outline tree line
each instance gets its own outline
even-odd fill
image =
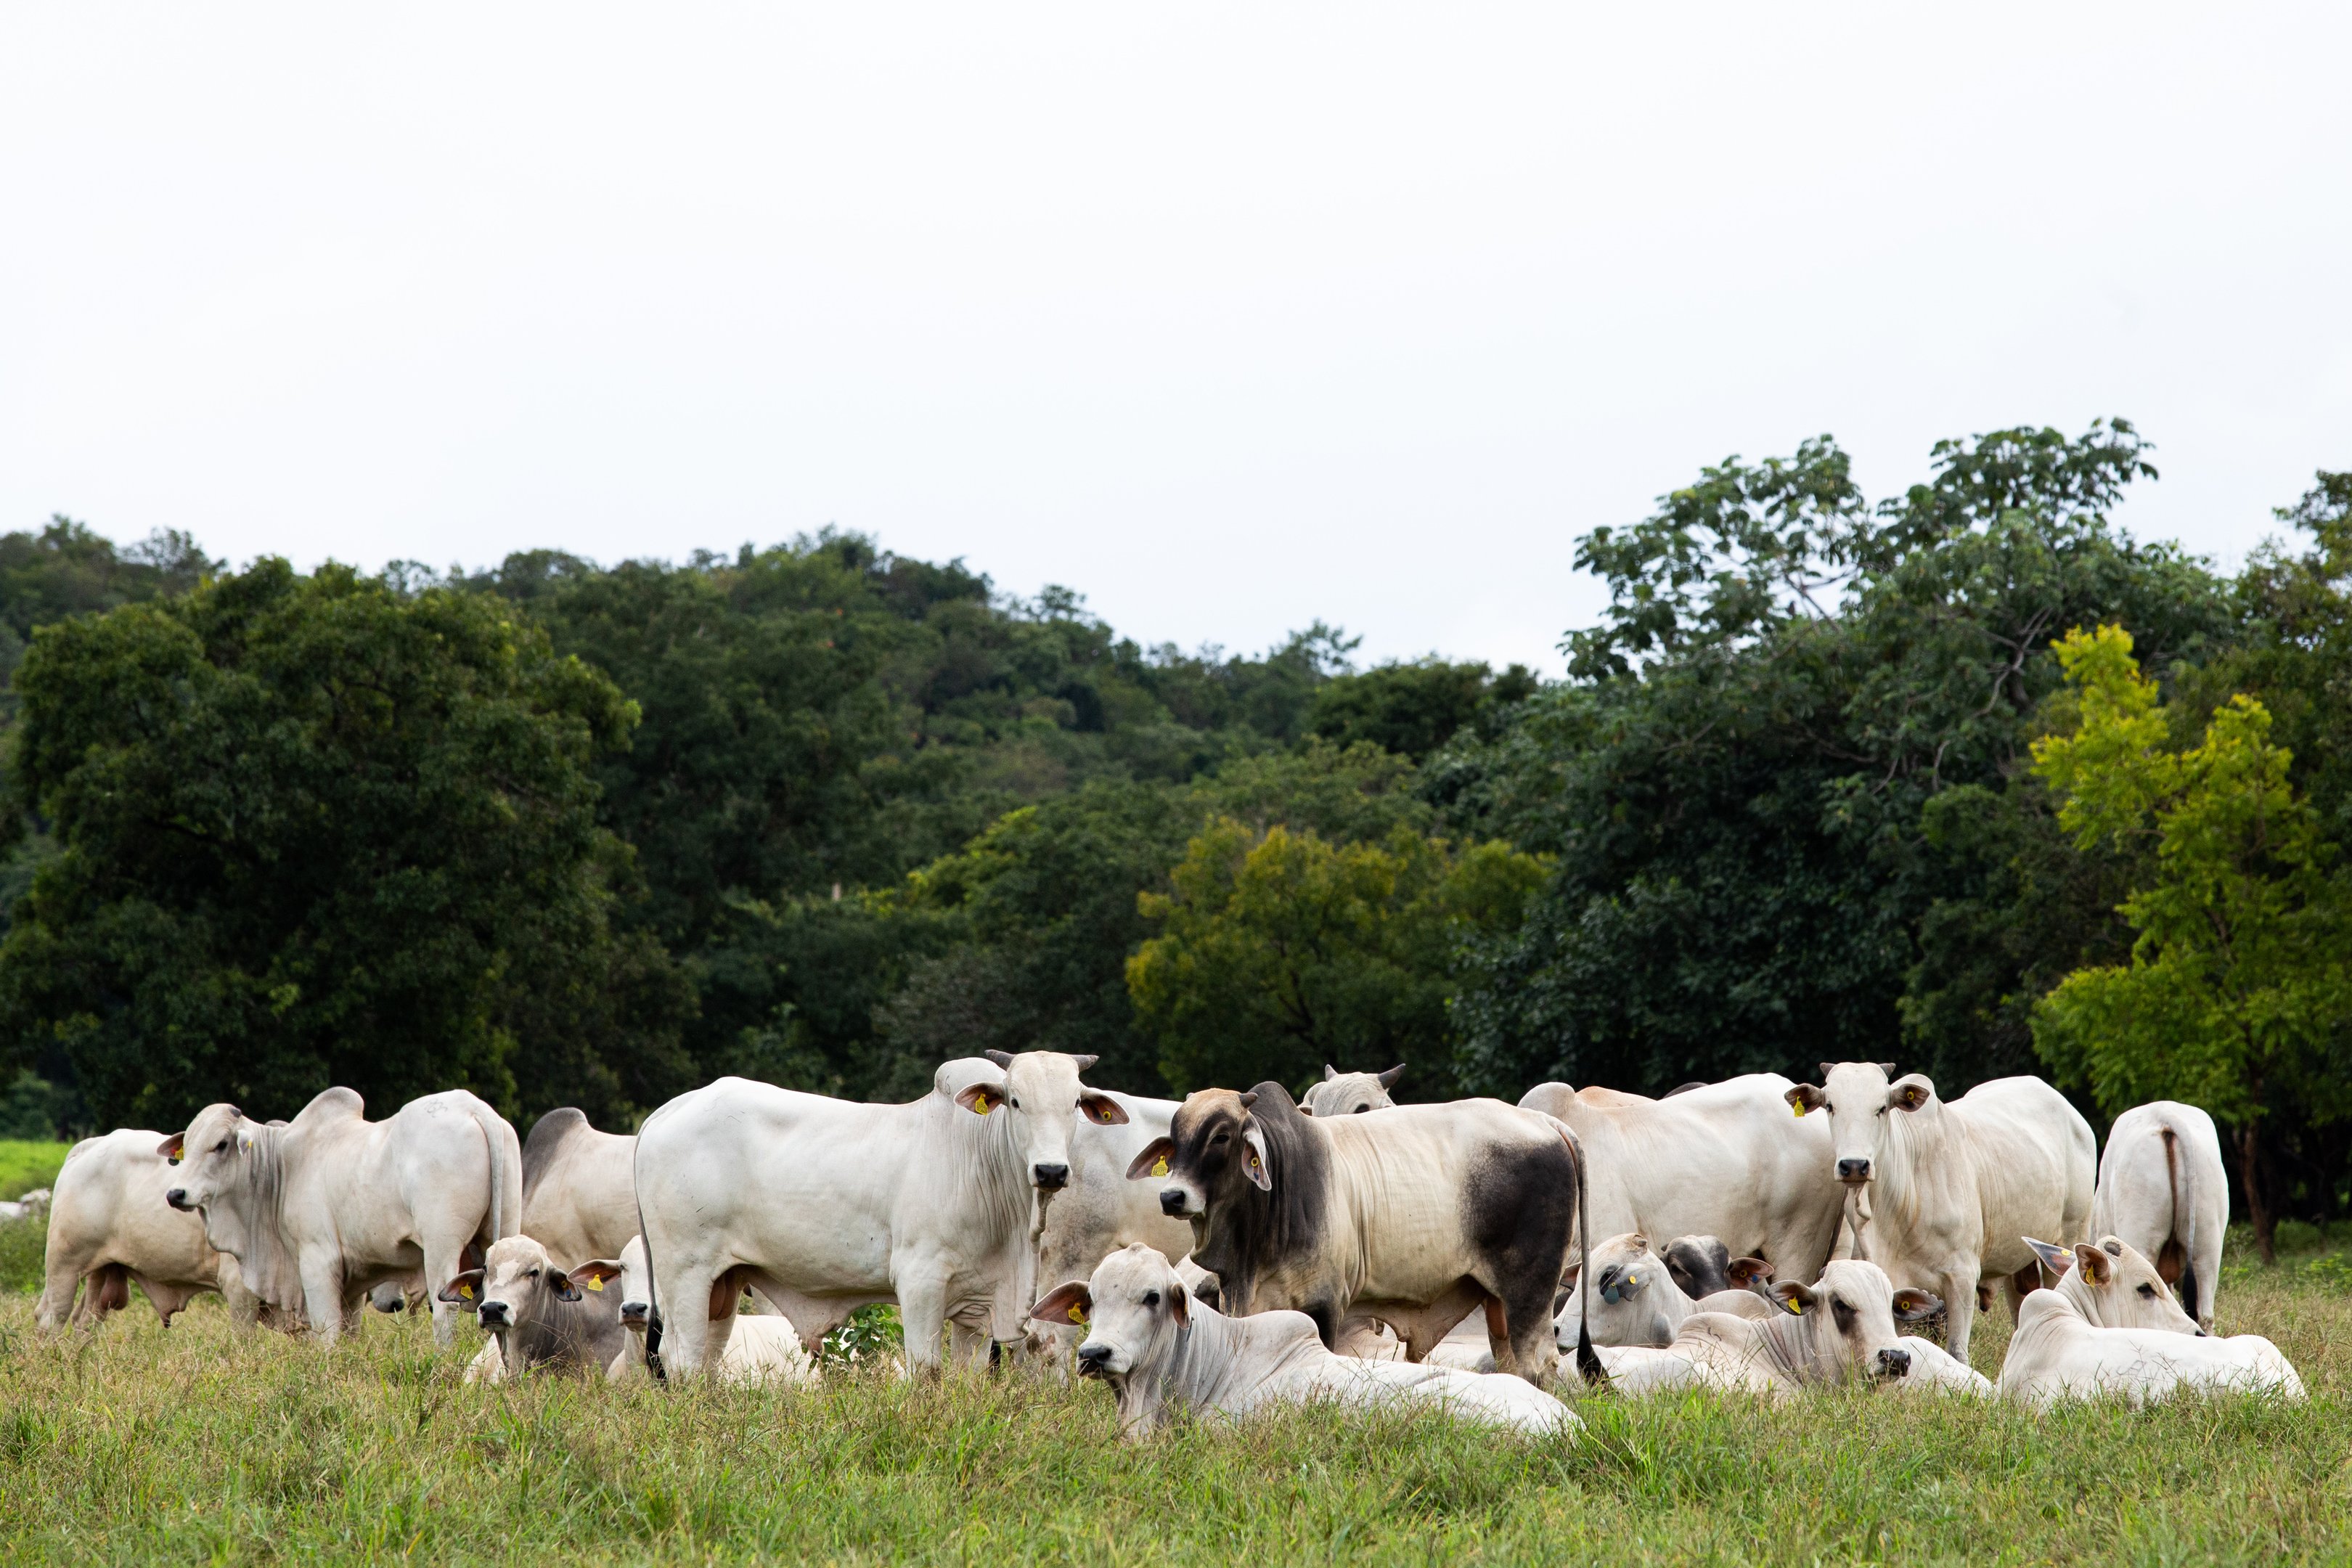
[[[1352,640],[1318,622],[1259,656],[1137,645],[1059,587],[1022,600],[964,566],[900,558],[855,533],[614,567],[534,551],[484,571],[220,564],[181,534],[121,550],[71,521],[0,539],[7,816],[0,1042],[17,1075],[0,1122],[167,1125],[217,1097],[268,1117],[344,1082],[381,1103],[462,1084],[521,1117],[566,1102],[613,1126],[721,1072],[854,1097],[911,1097],[943,1057],[1038,1045],[1099,1055],[1098,1081],[1147,1093],[1411,1060],[1412,1093],[1507,1095],[1548,1077],[1639,1089],[1838,1058],[1901,1059],[1954,1095],[1990,1076],[2045,1072],[2096,1115],[2159,1095],[2207,1104],[2238,1136],[2241,1194],[2265,1237],[2276,1215],[2336,1215],[2352,1198],[2343,952],[2352,476],[2325,473],[2235,577],[2109,521],[2121,496],[2157,477],[2147,442],[2120,419],[2074,435],[2021,427],[1937,445],[1916,485],[1874,501],[1826,436],[1781,458],[1711,466],[1632,526],[1591,529],[1577,557],[1611,592],[1598,624],[1567,633],[1565,679],[1435,658],[1358,668]]]

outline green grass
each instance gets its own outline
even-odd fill
[[[165,1334],[141,1303],[94,1335],[37,1341],[26,1297],[0,1300],[0,1560],[246,1562],[297,1558],[533,1563],[570,1560],[1202,1563],[1264,1568],[1299,1562],[2352,1562],[2352,1268],[2322,1267],[2316,1251],[2273,1269],[2233,1268],[2221,1303],[2226,1329],[2266,1331],[2300,1368],[2315,1396],[2302,1408],[2242,1396],[2182,1403],[2147,1413],[2083,1406],[2046,1419],[2000,1406],[1840,1393],[1779,1408],[1742,1399],[1579,1403],[1589,1426],[1578,1443],[1530,1444],[1420,1416],[1358,1421],[1310,1410],[1233,1429],[1187,1426],[1139,1447],[1119,1445],[1104,1390],[969,1374],[908,1387],[884,1372],[834,1372],[822,1390],[793,1394],[639,1389],[548,1379],[499,1390],[461,1386],[457,1371],[477,1341],[437,1353],[422,1321],[377,1318],[340,1352],[230,1330],[216,1304],[201,1304]],[[2008,1326],[1998,1310],[1977,1346],[1979,1367],[1997,1369]]]
[[[55,1177],[72,1144],[65,1142],[0,1140],[0,1200],[12,1200],[31,1190],[53,1184]]]

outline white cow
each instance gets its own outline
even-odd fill
[[[23,1194],[16,1199],[0,1203],[0,1223],[39,1217],[47,1212],[52,1195],[50,1187],[39,1187]]]
[[[1335,1354],[1323,1345],[1315,1322],[1301,1313],[1281,1310],[1234,1320],[1192,1299],[1174,1268],[1154,1249],[1136,1244],[1103,1260],[1087,1284],[1065,1283],[1042,1300],[1034,1310],[1038,1318],[1084,1324],[1087,1333],[1077,1352],[1080,1373],[1106,1381],[1116,1395],[1122,1435],[1132,1441],[1149,1436],[1180,1410],[1236,1421],[1266,1408],[1327,1402],[1346,1408],[1423,1407],[1460,1419],[1538,1435],[1573,1432],[1580,1423],[1559,1400],[1514,1375],[1473,1373],[1437,1365],[1361,1360]]]
[[[2305,1390],[2294,1370],[2268,1339],[2253,1334],[2218,1338],[2204,1334],[2179,1307],[2155,1267],[2137,1250],[2110,1237],[2066,1250],[2037,1242],[2034,1249],[2063,1274],[2056,1288],[2034,1292],[2022,1302],[2000,1379],[2000,1395],[2044,1409],[2067,1399],[2120,1395],[2135,1407],[2184,1389],[2264,1392],[2300,1401]]]
[[[674,1100],[649,1117],[639,1131],[637,1187],[650,1262],[662,1368],[691,1376],[725,1346],[742,1288],[753,1287],[792,1321],[811,1348],[861,1305],[895,1300],[900,1308],[909,1372],[938,1368],[941,1329],[950,1321],[996,1342],[1021,1339],[1034,1268],[1032,1223],[1035,1192],[1066,1185],[1077,1120],[1117,1125],[1128,1114],[1117,1101],[1079,1080],[1095,1058],[1031,1052],[992,1056],[997,1076],[949,1090],[943,1066],[929,1095],[907,1105],[856,1104],[729,1077]]]
[[[219,1289],[227,1300],[234,1321],[249,1327],[258,1316],[259,1304],[238,1278],[236,1267],[207,1244],[202,1221],[197,1215],[173,1212],[164,1198],[176,1178],[171,1163],[157,1151],[163,1133],[126,1128],[79,1142],[71,1149],[55,1182],[46,1247],[44,1288],[36,1307],[36,1322],[44,1331],[93,1323],[129,1303],[129,1287],[136,1282],[165,1325],[196,1295]]]
[[[1539,1085],[1523,1096],[1520,1105],[1555,1117],[1573,1129],[1585,1146],[1594,1233],[1600,1237],[1631,1231],[1662,1238],[1703,1233],[1719,1237],[1735,1256],[1764,1257],[1778,1278],[1811,1281],[1831,1256],[1839,1236],[1843,1194],[1831,1173],[1831,1145],[1826,1127],[1793,1121],[1783,1098],[1791,1081],[1774,1074],[1755,1074],[1683,1089],[1660,1100],[1594,1087],[1577,1091],[1559,1082]]]
[[[633,1171],[636,1140],[634,1136],[603,1132],[591,1126],[583,1111],[568,1107],[548,1111],[534,1123],[521,1151],[521,1232],[541,1242],[553,1260],[563,1268],[593,1258],[612,1258],[638,1229]]]
[[[2100,1164],[2091,1218],[2093,1235],[2115,1236],[2152,1260],[2167,1285],[2177,1285],[2182,1301],[2201,1329],[2210,1332],[2229,1210],[2227,1178],[2218,1135],[2210,1116],[2201,1109],[2174,1101],[2158,1101],[2126,1110],[2113,1124]]]
[[[227,1103],[209,1106],[181,1133],[163,1140],[160,1152],[185,1162],[179,1184],[164,1195],[174,1209],[202,1213],[207,1240],[237,1261],[247,1289],[280,1311],[299,1311],[327,1344],[355,1325],[358,1304],[386,1281],[421,1282],[432,1297],[436,1342],[450,1343],[459,1309],[437,1298],[449,1282],[494,1243],[520,1232],[520,1146],[512,1128],[484,1101],[462,1089],[412,1100],[383,1122],[366,1121],[362,1099],[347,1088],[332,1088],[317,1095],[292,1121],[282,1126],[254,1121]]]
[[[739,1317],[719,1356],[717,1381],[729,1385],[771,1387],[804,1386],[820,1381],[817,1366],[790,1319],[777,1315]],[[618,1300],[620,1323],[627,1337],[606,1369],[607,1379],[615,1383],[647,1379],[646,1332],[650,1316],[650,1286],[642,1237],[632,1237],[616,1259],[594,1260],[571,1271],[573,1280],[591,1292],[609,1287]]]
[[[1623,1347],[1601,1352],[1613,1388],[1633,1397],[1698,1388],[1761,1393],[1785,1398],[1802,1387],[1901,1378],[1911,1369],[1911,1352],[1902,1345],[1897,1323],[1921,1321],[1941,1306],[1923,1291],[1894,1289],[1885,1272],[1867,1260],[1831,1261],[1812,1288],[1784,1279],[1771,1289],[1787,1311],[1760,1321],[1709,1311],[1686,1317],[1674,1342],[1664,1349]]]
[[[440,1293],[442,1300],[477,1316],[487,1341],[464,1373],[464,1381],[501,1383],[528,1371],[600,1373],[623,1354],[625,1337],[616,1293],[605,1294],[603,1277],[593,1264],[576,1271],[566,1272],[539,1241],[526,1235],[499,1240],[488,1249],[484,1266],[458,1273]]]
[[[1299,1104],[1302,1113],[1325,1117],[1359,1113],[1394,1106],[1389,1091],[1405,1070],[1404,1063],[1378,1073],[1363,1072],[1342,1073],[1328,1062],[1323,1080],[1312,1086]]]
[[[2035,1257],[2023,1237],[2051,1234],[2067,1242],[2081,1237],[2091,1210],[2096,1145],[2089,1125],[2057,1091],[2037,1078],[1991,1079],[1948,1104],[1937,1096],[1931,1079],[1916,1072],[1891,1081],[1891,1064],[1822,1063],[1823,1086],[1796,1085],[1785,1091],[1802,1128],[1822,1111],[1835,1149],[1830,1173],[1842,1184],[1869,1187],[1868,1221],[1862,1233],[1868,1257],[1898,1281],[1928,1289],[1948,1302],[1949,1353],[1966,1363],[1979,1281],[2002,1280],[2013,1303],[2039,1282]]]

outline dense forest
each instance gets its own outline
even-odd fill
[[[1690,1079],[1865,1057],[1929,1072],[1946,1095],[2014,1071],[2050,1075],[2097,1119],[2158,1095],[2205,1103],[2231,1131],[2249,1213],[2338,1215],[2352,1199],[2352,998],[2344,973],[2352,893],[2352,476],[2323,472],[2236,576],[2109,521],[2121,497],[2157,478],[2148,444],[2120,419],[2074,436],[2022,427],[1937,445],[1904,494],[1867,498],[1828,437],[1784,458],[1709,467],[1645,519],[1585,534],[1578,557],[1611,591],[1599,624],[1564,632],[1564,679],[1438,658],[1358,668],[1354,640],[1318,621],[1262,655],[1139,647],[1060,587],[1021,600],[958,563],[913,562],[850,532],[611,568],[545,550],[482,571],[225,564],[179,533],[121,549],[71,521],[0,539],[0,634],[9,827],[0,964],[1,1130],[174,1124],[211,1099],[279,1116],[333,1082],[377,1103],[462,1083],[520,1117],[572,1102],[609,1126],[728,1071],[855,1098],[912,1097],[943,1057],[1036,1045],[1099,1054],[1097,1082],[1154,1093],[1408,1060],[1407,1097],[1517,1093],[1546,1077],[1655,1092]]]

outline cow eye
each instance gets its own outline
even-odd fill
[[[228,1139],[225,1137],[214,1146],[213,1152],[224,1152],[228,1147]]]
[[[1147,1308],[1155,1308],[1160,1301],[1160,1293],[1154,1289],[1146,1292],[1141,1300],[1141,1304]]]
[[[2144,1297],[2153,1299],[2157,1293],[2153,1286],[2143,1282],[2138,1288],[2138,1293]]]
[[[1020,1102],[1016,1097],[1008,1097],[1007,1103],[1011,1109],[1020,1109]]]
[[[1369,1111],[1371,1108],[1369,1104],[1360,1104],[1355,1108],[1355,1113],[1364,1113]]]

